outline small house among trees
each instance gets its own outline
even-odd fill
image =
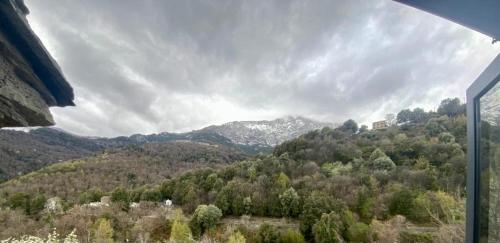
[[[381,121],[377,121],[372,123],[372,128],[375,130],[384,129],[388,127],[388,125],[386,121],[387,120],[383,120]]]

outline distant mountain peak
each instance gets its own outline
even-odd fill
[[[247,145],[251,145],[274,146],[283,142],[297,137],[312,130],[320,129],[324,127],[334,127],[333,123],[327,123],[315,121],[311,119],[300,116],[287,116],[271,120],[249,121],[236,121],[225,123],[221,125],[214,125],[205,128],[201,131],[212,132],[219,134],[230,139],[233,143]]]

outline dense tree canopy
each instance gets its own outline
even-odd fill
[[[465,114],[465,104],[461,104],[461,102],[459,98],[449,98],[442,101],[437,111],[439,115],[446,115],[450,117],[454,117],[459,115],[461,114]]]

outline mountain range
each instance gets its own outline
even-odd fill
[[[324,127],[334,127],[333,123],[324,123],[301,117],[293,117],[290,116],[269,121],[265,120],[259,121],[236,121],[218,125],[210,126],[203,129],[200,131],[215,133],[228,138],[234,143],[244,145],[267,147],[270,146],[272,147],[288,140],[293,139],[312,130],[320,129]]]
[[[156,134],[136,134],[129,136],[122,136],[111,138],[78,136],[57,128],[37,128],[26,132],[4,129],[0,130],[0,181],[4,180],[30,172],[51,164],[73,159],[81,158],[112,149],[123,147],[153,143],[161,143],[173,141],[190,141],[205,142],[211,144],[217,144],[249,154],[267,153],[271,152],[274,146],[283,142],[297,137],[309,131],[326,127],[333,127],[333,124],[319,122],[301,117],[286,117],[268,121],[236,121],[223,124],[209,126],[202,129],[184,133],[172,133],[164,132]]]

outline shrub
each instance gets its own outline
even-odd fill
[[[455,142],[455,138],[452,134],[447,132],[444,132],[439,134],[439,141],[442,143],[451,144]]]
[[[373,232],[372,237],[374,242],[398,242],[398,228],[388,222],[387,223],[383,223],[377,220],[373,220],[371,225],[372,231]]]
[[[447,224],[454,223],[458,221],[463,219],[464,215],[464,209],[462,204],[456,201],[453,197],[446,193],[441,191],[436,192],[429,192],[421,194],[415,199],[415,212],[418,213],[416,218],[426,222],[433,220],[436,223],[443,223]]]
[[[84,204],[92,202],[96,202],[100,201],[100,198],[105,195],[104,194],[100,189],[95,189],[91,190],[81,193],[79,197],[79,202],[80,204]]]
[[[259,229],[257,233],[257,242],[260,243],[279,243],[280,241],[280,235],[276,228],[274,226],[267,224],[262,224]]]
[[[108,219],[104,218],[100,218],[95,222],[94,226],[95,230],[94,231],[94,237],[96,242],[106,243],[110,243],[114,242],[113,240],[113,236],[114,232],[111,223]]]
[[[141,193],[140,199],[143,201],[160,201],[162,197],[160,191],[158,190],[152,189],[148,189]]]
[[[17,209],[15,208],[23,209],[26,215],[35,215],[42,211],[44,207],[46,200],[45,196],[41,195],[43,194],[38,194],[34,196],[24,193],[16,193],[10,197],[7,201],[7,205],[12,208]]]
[[[393,170],[396,166],[394,162],[381,150],[377,148],[371,154],[368,162],[366,162],[364,166],[368,169],[370,170],[379,171],[384,171],[384,172]]]
[[[288,229],[286,232],[282,233],[281,238],[281,242],[284,243],[305,243],[305,240],[302,234],[296,230]]]
[[[400,231],[399,237],[400,243],[433,243],[435,237],[430,233],[426,232],[405,231],[404,231]]]
[[[436,233],[435,242],[440,243],[450,243],[461,242],[465,242],[465,230],[463,226],[463,224],[452,224],[450,225],[442,225]]]
[[[335,176],[347,174],[352,171],[353,167],[351,163],[348,163],[344,165],[342,162],[339,161],[332,163],[324,163],[320,168],[330,176]]]
[[[375,202],[374,198],[370,196],[368,190],[367,191],[365,187],[364,189],[366,190],[361,190],[358,194],[357,206],[357,210],[361,220],[366,223],[370,223],[375,214],[374,210]]]
[[[122,187],[117,187],[111,194],[111,201],[119,204],[122,208],[123,209],[128,209],[128,208],[130,201],[129,195],[127,191]]]
[[[204,233],[208,230],[211,230],[215,228],[218,221],[222,216],[221,210],[217,207],[213,205],[199,205],[193,214],[190,224],[191,229],[196,236],[198,237]]]
[[[46,201],[47,201],[44,195],[40,194],[38,194],[30,201],[29,214],[30,215],[35,215],[42,211],[44,208]]]
[[[245,237],[239,231],[235,231],[230,235],[228,239],[228,243],[245,243],[246,241]]]
[[[369,225],[359,222],[352,225],[347,229],[346,238],[351,242],[365,242],[369,241],[371,234],[371,229]]]
[[[414,210],[414,199],[415,197],[413,192],[406,188],[403,188],[393,193],[389,203],[389,210],[390,214],[395,215],[400,214],[412,219],[414,215],[413,208]]]

